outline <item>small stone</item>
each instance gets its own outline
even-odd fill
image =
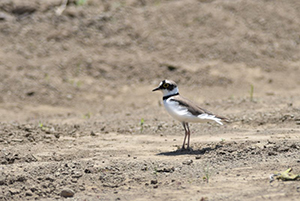
[[[270,156],[274,156],[278,154],[277,153],[272,151],[268,152],[269,157]]]
[[[71,181],[73,183],[77,183],[77,178],[72,178]]]
[[[73,193],[75,192],[70,189],[63,189],[60,194],[61,196],[66,198],[67,197],[73,197],[75,193]]]
[[[50,132],[46,131],[47,134],[44,135],[44,138],[47,139],[52,140],[53,139],[53,135],[50,134]]]
[[[84,175],[80,172],[74,172],[74,175],[73,173],[72,178],[79,178],[83,176]],[[89,169],[90,172],[88,173],[92,173],[91,172]],[[87,170],[87,169],[86,168],[86,170]]]
[[[54,133],[54,135],[57,139],[60,138],[60,133]]]
[[[69,17],[73,18],[77,16],[78,16],[78,9],[71,7],[67,7],[69,8],[64,11],[65,15],[69,16]]]
[[[186,160],[188,161],[184,161],[183,164],[186,165],[191,165],[193,162],[193,160]]]
[[[1,176],[0,179],[0,185],[5,185],[6,181],[5,182],[5,177]]]
[[[27,123],[24,127],[24,130],[28,132],[31,132],[32,130],[32,126],[28,124]]]
[[[34,96],[35,94],[35,92],[34,91],[33,91],[26,92],[26,95],[29,96]]]
[[[162,168],[158,168],[156,171],[156,172],[160,172],[171,173],[175,171],[175,168],[174,167],[170,167],[164,168],[166,167]]]
[[[79,190],[84,191],[85,189],[84,185],[80,185],[79,188]]]
[[[93,170],[88,168],[84,170],[84,173],[89,174],[93,172]],[[81,174],[80,178],[82,176]],[[79,177],[78,176],[78,178],[79,178]]]
[[[55,172],[54,175],[56,177],[60,176],[60,172]]]
[[[9,192],[13,195],[18,194],[22,191],[21,190],[13,188],[9,189]]]
[[[10,140],[13,142],[23,142],[23,139],[19,139],[15,138],[15,139]]]
[[[0,12],[0,21],[2,21],[7,20],[8,16],[9,15],[4,14],[6,13]]]
[[[33,195],[31,191],[26,191],[25,196],[32,196]]]
[[[159,182],[156,180],[151,180],[151,184],[157,184]]]

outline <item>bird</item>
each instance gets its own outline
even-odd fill
[[[215,122],[223,126],[223,122],[228,122],[227,118],[214,114],[207,110],[202,108],[193,102],[183,97],[179,94],[179,90],[177,85],[174,81],[170,80],[164,80],[160,82],[159,86],[153,89],[152,91],[161,91],[163,95],[163,103],[165,108],[170,115],[175,119],[182,123],[183,127],[185,131],[184,142],[183,140],[182,150],[185,150],[186,138],[187,140],[187,149],[190,150],[190,133],[189,124],[190,122],[195,123],[200,123]]]

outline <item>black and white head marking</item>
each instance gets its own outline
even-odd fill
[[[177,84],[173,81],[169,80],[163,80],[159,85],[157,88],[153,89],[153,91],[160,90],[166,90],[171,91],[175,88],[177,88]]]

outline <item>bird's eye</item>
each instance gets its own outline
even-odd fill
[[[169,86],[168,82],[167,84],[166,82],[163,86],[164,88],[168,88]]]

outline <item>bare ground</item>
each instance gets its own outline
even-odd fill
[[[239,0],[230,1],[206,0],[150,0],[98,1],[94,0],[80,1],[71,0],[61,14],[56,10],[62,5],[60,0],[39,1],[3,0],[0,4],[0,93],[0,200],[55,200],[70,196],[70,200],[278,200],[298,200],[300,196],[300,181],[270,181],[269,175],[292,167],[294,173],[300,173],[300,93],[299,89],[300,41],[300,4],[298,0],[278,1],[261,1]],[[178,83],[182,95],[198,103],[204,108],[230,118],[231,122],[223,126],[192,124],[191,151],[179,151],[183,138],[183,128],[165,112],[161,102],[161,94],[150,92],[163,79],[172,79]]]

